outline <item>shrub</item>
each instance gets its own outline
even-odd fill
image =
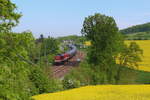
[[[63,83],[64,89],[68,89],[81,87],[80,86],[80,81],[73,78],[72,79],[69,77],[65,77],[62,83]]]
[[[29,77],[31,81],[35,86],[38,90],[39,95],[40,94],[43,93],[54,92],[60,90],[62,90],[62,86],[60,85],[58,84],[60,84],[59,81],[54,80],[54,79],[49,77],[47,73],[44,72],[46,71],[42,68],[37,66],[33,66],[35,67],[31,68],[31,72],[29,76]]]

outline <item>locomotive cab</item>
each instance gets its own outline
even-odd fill
[[[69,54],[65,53],[63,57],[64,57],[64,61],[68,60],[70,56]]]

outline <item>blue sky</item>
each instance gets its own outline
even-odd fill
[[[73,35],[73,34],[80,35],[80,30],[81,30],[84,19],[86,17],[95,13],[99,13],[114,17],[115,21],[116,20],[117,24],[120,29],[130,26],[143,23],[150,22],[150,8],[149,3],[150,5],[150,0],[12,0],[18,7],[18,11],[22,13],[23,15],[18,26],[13,29],[16,32],[21,32],[27,30],[31,30],[34,34],[35,37],[39,37],[40,34],[44,34],[44,36],[51,36],[56,37],[60,36]]]

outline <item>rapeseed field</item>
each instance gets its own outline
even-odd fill
[[[139,45],[142,50],[143,48],[143,54],[142,61],[143,62],[139,63],[139,70],[150,71],[150,40],[137,40],[135,41],[134,39],[134,43],[135,42]],[[128,43],[132,41],[126,41]]]
[[[43,94],[41,95],[34,96],[32,97],[36,100],[150,100],[150,94],[149,89],[150,91],[150,85],[100,85],[98,86],[88,86],[75,89],[65,91],[56,93]]]
[[[139,63],[139,68],[137,69],[141,70],[148,71],[150,72],[150,40],[131,40],[134,42],[136,42],[140,47],[143,51],[143,54],[142,61],[143,62]],[[88,41],[84,43],[88,46],[92,44]],[[126,41],[124,42],[127,43],[127,44],[131,42],[132,41]]]

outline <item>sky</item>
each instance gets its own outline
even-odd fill
[[[146,23],[150,21],[150,8],[149,3],[150,5],[150,0],[12,0],[12,2],[16,4],[18,8],[17,11],[22,13],[22,17],[18,26],[13,29],[13,31],[17,32],[21,32],[29,30],[32,31],[35,37],[39,37],[42,33],[45,37],[50,36],[55,37],[71,35],[81,35],[80,31],[81,31],[84,19],[86,17],[90,15],[94,15],[95,13],[99,13],[114,17],[115,20],[120,30],[121,29],[126,28],[133,25]]]

